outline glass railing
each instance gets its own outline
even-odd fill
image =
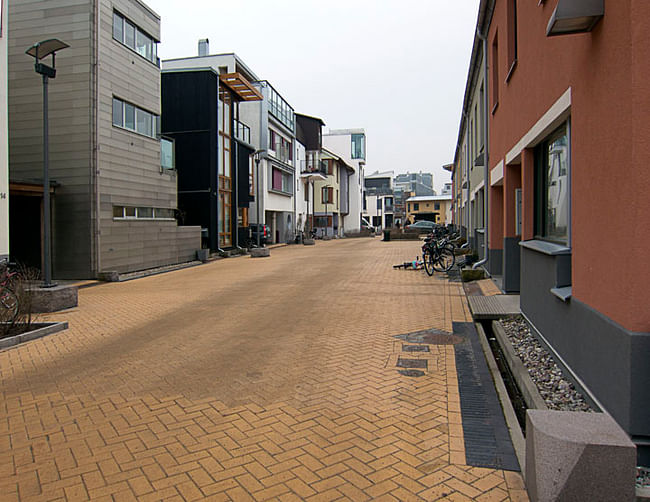
[[[301,161],[301,173],[319,173],[327,176],[327,163],[317,158],[307,159]]]
[[[235,119],[235,126],[234,124],[235,133],[235,137],[239,140],[246,143],[251,144],[250,137],[250,127]]]

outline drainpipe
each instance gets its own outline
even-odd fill
[[[483,127],[484,149],[484,208],[483,212],[484,218],[484,258],[473,265],[471,269],[475,269],[487,263],[489,259],[489,217],[488,212],[489,186],[489,164],[488,123],[488,117],[489,113],[488,104],[488,86],[487,39],[487,33],[481,33],[477,31],[478,38],[482,41],[483,47],[484,83],[484,120]]]

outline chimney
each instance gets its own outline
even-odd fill
[[[207,39],[200,39],[198,43],[198,55],[201,56],[208,56],[209,54],[209,39],[205,38]]]

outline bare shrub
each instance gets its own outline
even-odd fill
[[[38,270],[20,265],[12,268],[5,262],[0,264],[0,338],[16,335],[30,330],[37,317],[33,312],[33,287],[37,285],[40,275]]]

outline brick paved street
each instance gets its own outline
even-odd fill
[[[420,249],[417,242],[382,242],[377,238],[318,242],[316,246],[291,246],[273,249],[270,259],[232,258],[189,269],[123,283],[112,283],[81,290],[79,308],[52,317],[69,321],[69,330],[0,353],[2,388],[0,415],[0,500],[299,500],[528,500],[518,473],[466,466],[453,345],[431,345],[431,352],[407,357],[428,359],[426,376],[414,379],[399,374],[394,366],[402,347],[392,335],[433,328],[452,332],[452,321],[471,321],[461,285],[417,271],[393,270],[391,265],[414,258]]]

